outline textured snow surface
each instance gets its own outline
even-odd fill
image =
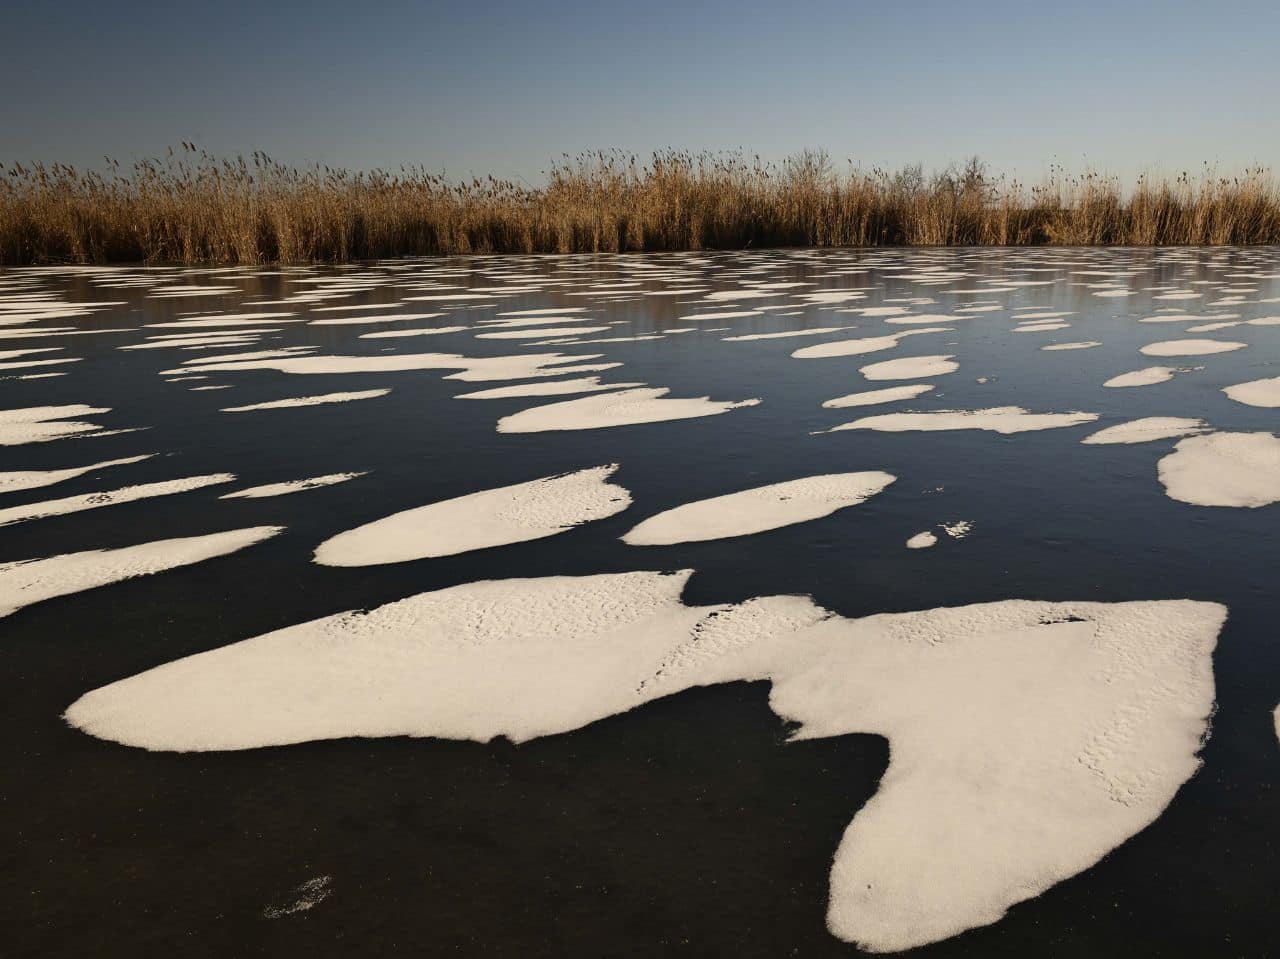
[[[849,620],[825,611],[804,597],[774,596],[732,605],[687,607],[679,599],[690,571],[673,574],[650,572],[479,582],[414,596],[376,609],[337,614],[174,662],[88,693],[67,708],[66,720],[94,736],[155,750],[244,749],[330,738],[409,735],[485,741],[502,734],[517,742],[566,731],[691,687],[740,680],[771,680],[771,707],[806,739],[869,732],[889,738],[891,762],[875,797],[854,815],[832,861],[827,922],[833,934],[873,951],[902,950],[997,921],[1011,907],[1082,871],[1154,820],[1195,770],[1214,695],[1211,655],[1226,610],[1216,604],[1182,601],[1109,604],[1013,601]]]

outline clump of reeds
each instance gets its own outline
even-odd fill
[[[332,261],[407,255],[510,252],[541,253],[651,251],[778,246],[980,245],[1179,245],[1280,243],[1280,189],[1264,168],[1226,179],[1205,168],[1194,180],[1187,172],[1168,182],[1142,177],[1128,193],[1116,179],[1090,173],[1074,177],[1055,167],[1045,183],[1028,189],[1015,180],[992,176],[977,160],[927,176],[921,167],[836,171],[825,153],[807,150],[777,165],[742,155],[659,151],[648,160],[606,152],[564,158],[552,167],[542,188],[489,177],[459,183],[419,168],[364,172],[324,167],[293,168],[255,152],[250,159],[220,160],[187,143],[164,159],[137,161],[127,173],[110,160],[106,172],[84,172],[63,164],[0,165],[0,263],[209,262],[231,264]]]

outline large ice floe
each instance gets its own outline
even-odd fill
[[[89,692],[66,709],[67,722],[97,737],[152,750],[236,750],[345,737],[424,736],[484,742],[501,735],[518,742],[565,732],[689,688],[742,680],[772,682],[771,707],[803,739],[872,732],[890,740],[890,764],[876,796],[854,815],[833,857],[827,919],[832,934],[875,952],[902,950],[998,921],[1007,909],[1080,872],[1155,820],[1195,769],[1214,699],[1211,654],[1226,610],[1204,602],[1061,603],[1016,600],[847,620],[795,595],[700,607],[681,603],[688,570],[477,582],[418,595],[374,609],[329,616],[176,661]]]
[[[1222,390],[1231,399],[1237,402],[1255,407],[1270,408],[1280,407],[1280,376],[1252,381],[1227,387]]]
[[[632,501],[628,490],[608,480],[618,467],[613,464],[482,491],[402,511],[332,537],[317,547],[314,561],[322,565],[347,567],[377,565],[450,555],[547,537],[566,531],[587,522],[602,519],[626,509]]]
[[[1139,351],[1145,355],[1164,357],[1206,355],[1229,352],[1248,347],[1248,343],[1202,339],[1164,341],[1145,345]]]
[[[894,482],[897,477],[879,471],[812,476],[755,488],[686,504],[661,513],[640,523],[621,538],[633,546],[654,546],[711,540],[753,534],[824,517],[844,508],[864,502]]]
[[[1193,505],[1258,508],[1280,501],[1280,439],[1270,433],[1219,432],[1182,439],[1173,451],[1158,462],[1158,476],[1169,497]]]

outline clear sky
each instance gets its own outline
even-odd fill
[[[604,146],[644,152],[660,147],[743,149],[773,160],[802,147],[820,147],[865,166],[921,162],[931,168],[978,153],[994,168],[1036,181],[1053,161],[1132,177],[1144,169],[1171,173],[1213,162],[1226,172],[1257,162],[1280,168],[1280,0],[1077,0],[1050,4],[1033,0],[892,0],[888,2],[561,2],[295,2],[291,0],[126,2],[11,3],[0,20],[0,159],[95,163],[106,153],[127,162],[187,139],[219,155],[264,150],[279,160],[363,167],[418,164],[456,176],[490,172],[535,181],[555,156]]]

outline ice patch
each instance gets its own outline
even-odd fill
[[[858,392],[824,401],[823,408],[846,408],[880,404],[911,399],[936,389],[933,384],[914,384],[874,390]]]
[[[704,541],[755,534],[828,516],[839,510],[865,502],[896,480],[891,474],[875,471],[813,476],[764,486],[686,504],[656,515],[640,523],[621,538],[632,546],[652,546]]]
[[[368,472],[346,472],[344,473],[328,474],[310,478],[263,485],[248,488],[223,495],[219,499],[251,498],[251,499],[272,497],[339,484],[366,475]]]
[[[366,356],[295,356],[247,361],[206,363],[191,367],[194,372],[221,372],[251,370],[270,370],[299,375],[327,375],[365,373],[407,372],[427,370],[455,370],[444,378],[466,381],[485,381],[558,376],[563,374],[599,372],[622,365],[617,362],[589,364],[575,361],[596,359],[603,354],[569,355],[554,353],[471,358],[455,354],[425,353]]]
[[[1254,407],[1271,408],[1280,407],[1280,377],[1252,381],[1227,387],[1222,390],[1231,400]]]
[[[600,382],[600,376],[573,379],[515,384],[508,386],[492,388],[459,395],[454,399],[498,399],[522,397],[568,395],[572,394],[609,391],[643,386],[643,383],[621,383],[605,384]]]
[[[156,541],[119,549],[93,550],[44,558],[0,564],[0,616],[6,616],[23,607],[51,599],[229,554],[267,539],[282,531],[284,527],[262,526],[206,535]]]
[[[1098,341],[1082,341],[1078,342],[1046,345],[1039,348],[1043,351],[1062,351],[1086,349],[1094,348],[1103,345]]]
[[[736,409],[760,404],[759,398],[740,401],[713,401],[709,397],[691,398],[665,398],[669,388],[636,388],[607,393],[533,407],[502,418],[496,426],[499,433],[522,433],[567,430],[580,430],[678,420],[717,415]]]
[[[938,540],[936,534],[930,531],[923,531],[914,535],[907,540],[906,545],[908,549],[920,549],[929,548],[935,546]]]
[[[314,560],[320,565],[350,567],[387,564],[455,554],[548,537],[625,510],[632,501],[627,489],[607,481],[617,465],[598,467],[483,491],[406,510],[334,536],[316,548]]]
[[[960,368],[959,364],[953,361],[953,355],[931,355],[925,356],[907,357],[875,363],[860,368],[860,373],[868,380],[874,381],[927,378],[949,374]]]
[[[538,327],[530,329],[496,330],[476,333],[476,339],[535,339],[547,337],[562,337],[603,332],[608,331],[612,328],[608,325],[568,327]]]
[[[1104,382],[1103,386],[1110,388],[1126,388],[1153,385],[1165,382],[1172,379],[1176,373],[1182,372],[1176,368],[1162,367],[1151,367],[1119,375]]]
[[[189,657],[92,691],[66,710],[67,722],[97,737],[155,750],[242,750],[331,738],[425,736],[486,742],[499,735],[517,742],[568,731],[692,687],[742,680],[772,681],[771,708],[807,739],[868,732],[889,738],[891,760],[877,794],[854,817],[833,855],[827,925],[840,938],[879,953],[914,947],[998,921],[1007,909],[1084,870],[1156,819],[1196,768],[1214,697],[1211,654],[1226,611],[1217,604],[1183,601],[1106,604],[1011,601],[851,620],[831,614],[802,597],[773,596],[731,606],[687,607],[679,600],[690,571],[478,582],[414,596],[373,610],[338,614]]]
[[[1068,328],[1071,324],[1063,322],[1046,322],[1042,323],[1027,323],[1013,328],[1011,332],[1016,333],[1035,333],[1046,332]]]
[[[1233,351],[1247,347],[1245,343],[1204,339],[1189,339],[1187,340],[1164,341],[1146,345],[1140,348],[1140,352],[1146,355],[1163,357],[1178,356],[1207,355]]]
[[[444,326],[444,327],[379,331],[360,334],[359,339],[393,339],[446,334],[461,332],[471,328],[466,326]]]
[[[1082,439],[1080,443],[1088,445],[1136,444],[1197,434],[1208,430],[1207,424],[1201,419],[1170,417],[1147,417],[1103,429]]]
[[[12,446],[44,442],[70,437],[97,434],[103,429],[99,425],[88,422],[71,420],[70,417],[92,415],[109,412],[111,408],[96,408],[81,404],[0,410],[0,446]]]
[[[814,345],[795,350],[790,357],[803,359],[818,358],[827,358],[863,354],[891,349],[897,346],[900,340],[909,336],[954,331],[952,327],[930,327],[922,329],[913,329],[890,335],[842,340]]]
[[[277,400],[226,408],[220,411],[230,413],[263,410],[294,408],[349,402],[385,396],[392,391],[388,388],[361,391],[333,393]]]
[[[837,326],[835,327],[820,327],[808,329],[732,336],[722,338],[722,342],[742,342],[814,336],[838,332],[854,328],[850,326]]]
[[[91,472],[116,466],[133,464],[150,458],[156,454],[146,454],[104,461],[81,467],[76,467],[57,470],[25,470],[0,473],[0,493],[6,493],[45,487],[84,475]]]
[[[1269,433],[1218,432],[1180,440],[1174,452],[1159,460],[1158,476],[1169,498],[1194,505],[1253,508],[1263,507],[1280,500],[1280,439]]]
[[[864,418],[832,428],[831,432],[864,429],[886,432],[963,430],[972,429],[990,431],[1006,435],[1022,432],[1069,427],[1097,420],[1098,414],[1081,412],[1037,414],[1018,407],[1000,407],[986,409],[884,414]]]
[[[98,492],[0,509],[0,527],[27,521],[65,515],[106,506],[123,504],[149,498],[176,494],[234,481],[235,474],[221,473],[156,482],[126,487],[111,491]]]

